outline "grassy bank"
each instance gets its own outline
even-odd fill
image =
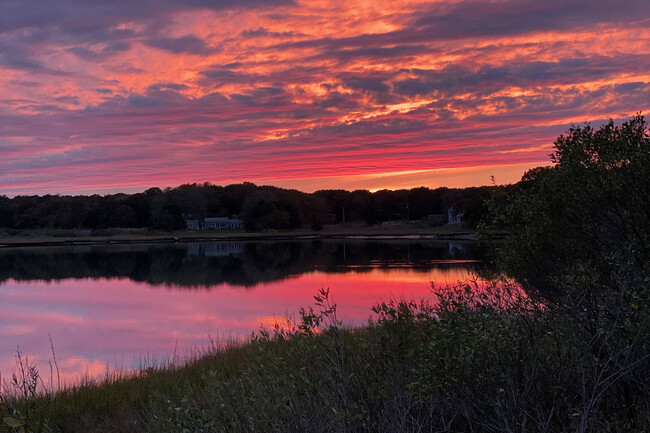
[[[325,226],[322,230],[300,229],[283,231],[245,232],[241,231],[211,230],[201,231],[181,230],[172,232],[154,231],[138,229],[74,230],[27,230],[7,232],[0,232],[0,247],[75,245],[180,242],[196,242],[254,240],[284,240],[310,238],[328,239],[350,237],[396,237],[419,236],[437,239],[455,238],[472,240],[479,238],[475,230],[466,226],[455,224],[433,227],[420,222],[408,224],[401,223],[387,223],[370,226],[352,223]]]
[[[630,309],[625,331],[606,327],[595,335],[573,316],[532,301],[507,285],[496,285],[484,290],[469,286],[443,290],[430,302],[389,302],[374,307],[376,321],[361,329],[343,329],[336,318],[336,308],[328,303],[326,291],[316,297],[316,310],[302,310],[299,321],[289,321],[261,334],[245,346],[228,348],[202,357],[184,367],[144,371],[136,378],[115,378],[99,386],[86,385],[45,397],[3,401],[5,424],[0,431],[18,431],[25,424],[28,431],[113,432],[240,432],[465,431],[647,431],[650,427],[650,409],[647,391],[647,329],[639,306]],[[622,332],[632,338],[620,354],[609,340],[623,338]]]

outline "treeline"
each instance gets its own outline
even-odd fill
[[[40,228],[55,229],[151,228],[170,231],[185,228],[184,216],[195,218],[236,216],[244,221],[247,231],[309,227],[319,230],[327,223],[359,221],[371,225],[390,220],[419,220],[433,214],[445,214],[451,206],[457,212],[464,212],[463,220],[475,226],[484,214],[484,200],[490,196],[491,187],[456,189],[443,188],[433,189],[422,187],[409,190],[383,190],[372,193],[366,190],[347,191],[343,190],[323,190],[311,193],[246,183],[221,186],[205,183],[195,183],[167,189],[151,188],[142,193],[82,196],[61,196],[57,195],[0,197],[0,227],[19,230]]]

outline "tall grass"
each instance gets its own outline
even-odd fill
[[[438,292],[434,301],[390,301],[374,306],[375,319],[361,329],[342,328],[326,290],[315,296],[315,307],[301,310],[298,320],[289,319],[269,330],[263,330],[245,346],[229,347],[194,360],[185,366],[145,370],[137,377],[117,377],[101,385],[83,385],[46,396],[29,396],[3,402],[4,411],[33,400],[35,411],[20,426],[10,427],[5,421],[4,431],[24,431],[175,432],[398,432],[432,431],[543,432],[576,431],[650,431],[650,407],[648,393],[647,327],[641,322],[623,355],[595,353],[588,331],[561,311],[534,302],[506,284],[496,284],[480,290],[469,284]],[[630,331],[635,319],[630,316]]]

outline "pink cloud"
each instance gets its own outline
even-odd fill
[[[182,2],[82,4],[74,0],[58,0],[36,8],[28,2],[0,5],[5,24],[0,32],[0,194],[130,191],[187,182],[285,181],[329,177],[348,189],[357,185],[344,183],[349,176],[502,165],[509,167],[546,161],[550,144],[573,123],[625,118],[650,106],[650,32],[647,27],[650,11],[645,1],[634,1],[634,7],[614,8],[607,2],[578,0],[532,4],[511,1],[490,3],[403,0],[391,3],[256,1]],[[475,178],[460,186],[475,185]]]

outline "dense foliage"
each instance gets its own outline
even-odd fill
[[[317,309],[303,309],[297,321],[290,318],[269,331],[263,331],[246,346],[209,354],[183,368],[164,370],[148,369],[135,379],[118,378],[100,387],[86,385],[57,394],[35,397],[31,392],[37,381],[29,369],[15,381],[18,392],[27,389],[27,398],[2,400],[6,431],[91,432],[357,432],[475,431],[480,432],[645,432],[650,426],[646,371],[638,361],[628,366],[618,353],[590,353],[589,330],[575,327],[570,317],[531,300],[515,286],[502,282],[488,286],[472,285],[436,289],[434,299],[424,302],[388,301],[373,307],[377,318],[364,329],[350,330],[342,328],[325,290],[315,297]]]
[[[624,268],[635,275],[647,275],[650,270],[650,142],[644,118],[640,115],[617,127],[612,121],[597,130],[589,126],[571,128],[568,135],[557,138],[552,159],[554,166],[534,169],[525,174],[521,182],[511,191],[492,203],[493,224],[511,232],[500,252],[501,264],[511,273],[540,290],[559,290],[573,278],[593,277],[593,284],[615,284],[617,270]]]
[[[311,194],[269,186],[259,186],[249,183],[221,186],[205,184],[188,184],[166,189],[152,188],[142,193],[86,196],[18,196],[11,199],[0,195],[0,226],[12,230],[43,228],[71,229],[76,228],[101,229],[110,227],[143,228],[173,230],[185,228],[183,214],[194,218],[239,216],[249,231],[269,229],[291,229],[305,226],[317,229],[330,222],[359,221],[371,224],[389,220],[419,220],[431,214],[444,214],[451,205],[458,211],[465,211],[465,220],[475,225],[483,215],[483,202],[490,194],[490,187],[458,189],[440,188],[436,189],[420,188],[393,191],[385,190],[372,193],[368,191],[322,190]]]
[[[585,431],[592,421],[601,421],[599,430],[628,431],[632,426],[611,427],[613,417],[626,422],[644,412],[643,428],[635,427],[642,432],[649,428],[650,386],[646,376],[650,370],[650,334],[649,319],[650,283],[650,140],[645,119],[639,114],[619,127],[611,121],[596,131],[589,126],[572,128],[567,135],[557,139],[552,160],[555,166],[529,171],[516,188],[504,196],[496,196],[491,205],[494,226],[508,229],[509,234],[499,250],[498,259],[502,267],[524,284],[530,294],[547,308],[543,318],[556,327],[563,339],[557,344],[567,344],[578,357],[576,365],[583,373],[580,382],[588,394],[581,398],[590,405],[578,412],[581,418],[580,431]]]

